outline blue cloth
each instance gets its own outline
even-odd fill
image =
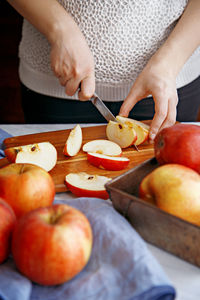
[[[124,217],[119,214],[112,206],[111,202],[95,198],[78,198],[69,200],[55,200],[54,203],[65,203],[78,209],[84,213],[89,220],[92,227],[93,235],[93,247],[91,256],[89,261],[85,268],[75,277],[70,281],[58,286],[46,287],[33,283],[18,272],[11,257],[0,266],[0,299],[3,300],[101,300],[171,300],[175,299],[175,290],[165,273],[157,261],[149,251],[144,241]]]
[[[0,159],[5,157],[3,149],[3,143],[4,139],[9,138],[7,137],[11,137],[11,135],[5,131],[1,129],[0,130]]]

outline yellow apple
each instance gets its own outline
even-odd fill
[[[141,182],[139,188],[139,194],[140,198],[156,205],[161,209],[167,212],[185,220],[199,226],[200,224],[200,175],[195,171],[185,166],[177,164],[166,164],[161,166],[160,166],[147,175]]]

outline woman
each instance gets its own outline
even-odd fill
[[[95,91],[114,113],[139,119],[152,119],[149,137],[153,140],[157,132],[164,127],[172,125],[176,120],[183,121],[195,121],[200,103],[200,43],[200,1],[196,0],[153,1],[101,0],[103,1],[87,0],[44,0],[9,0],[8,2],[25,18],[19,51],[20,61],[19,73],[22,84],[22,101],[26,122],[68,122],[72,123],[91,122],[105,122],[89,101],[83,102],[77,100],[89,100]]]

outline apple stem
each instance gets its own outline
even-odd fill
[[[25,164],[22,164],[21,168],[20,169],[20,174],[24,173]]]

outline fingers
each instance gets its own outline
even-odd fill
[[[91,75],[83,79],[81,83],[81,89],[78,95],[79,95],[79,99],[82,100],[87,100],[91,98],[94,94],[95,90],[95,79],[94,74],[91,74]]]
[[[166,94],[166,98],[160,97],[157,94],[157,97],[154,96],[155,106],[155,114],[151,124],[149,136],[150,141],[153,141],[157,133],[162,129],[166,127],[172,126],[176,121],[176,108],[178,101],[178,97],[176,93],[175,95],[167,100],[166,99],[168,98]]]
[[[166,117],[159,130],[160,130],[166,127],[172,126],[176,122],[176,118],[177,112],[176,107],[178,103],[178,98],[177,94],[173,97],[175,98],[169,99],[168,104],[168,112]]]
[[[139,87],[137,87],[134,85],[131,89],[127,97],[124,101],[120,109],[119,115],[126,117],[128,117],[129,113],[136,103],[141,100],[141,99],[145,97],[144,91]]]
[[[81,80],[77,80],[73,78],[72,78],[66,82],[65,87],[65,91],[67,95],[72,96],[75,94],[79,87],[80,81]]]

